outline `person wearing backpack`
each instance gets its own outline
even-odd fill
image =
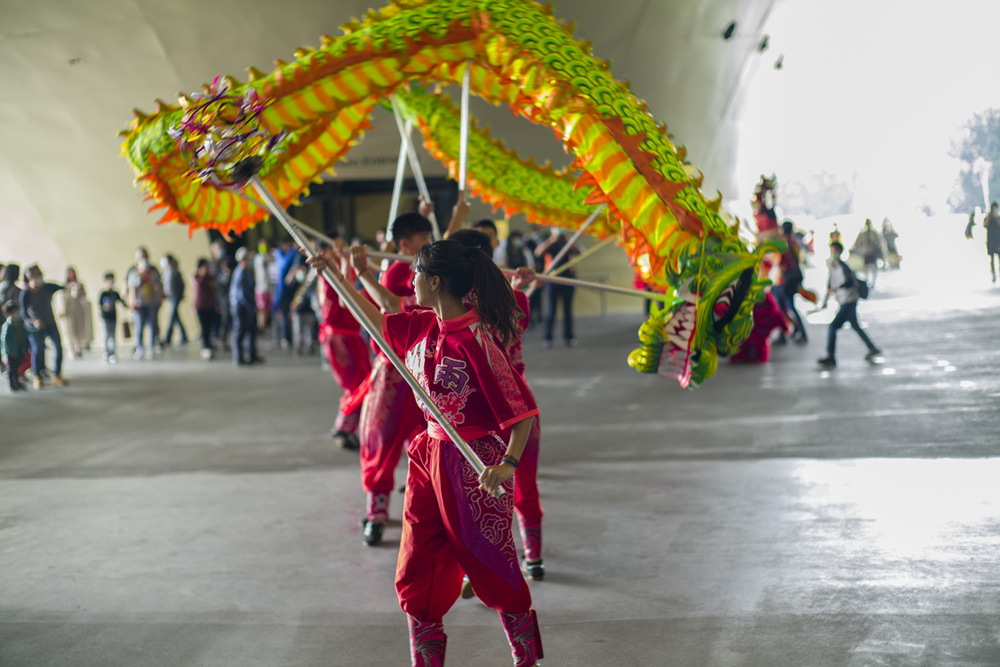
[[[837,332],[845,324],[849,323],[870,351],[865,357],[865,361],[874,362],[881,352],[860,325],[857,315],[858,300],[868,296],[868,284],[859,279],[850,268],[841,258],[844,248],[838,240],[830,244],[831,254],[829,261],[829,275],[826,294],[822,303],[822,308],[826,307],[831,294],[835,296],[840,306],[828,329],[827,342],[827,356],[817,361],[824,368],[836,368],[836,346]]]

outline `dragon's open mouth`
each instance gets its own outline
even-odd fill
[[[697,324],[697,296],[689,291],[686,286],[677,295],[685,300],[674,312],[665,325],[665,343],[658,373],[671,377],[676,378],[682,387],[686,387],[689,383],[691,378],[691,367],[692,345]]]
[[[692,364],[698,361],[700,351],[692,349],[697,329],[697,307],[700,296],[690,291],[690,282],[678,291],[678,295],[683,301],[674,311],[664,327],[665,343],[658,373],[677,379],[682,387],[687,387],[692,379]],[[717,332],[721,331],[734,319],[747,295],[752,279],[752,270],[748,269],[724,288],[712,307],[712,327]]]

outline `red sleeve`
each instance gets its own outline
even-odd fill
[[[517,306],[522,311],[522,316],[518,323],[520,328],[525,331],[530,323],[530,303],[529,299],[525,293],[520,291],[515,291],[514,293]]]
[[[474,356],[475,370],[485,399],[489,405],[500,431],[506,430],[518,422],[538,414],[538,409],[531,391],[518,373],[514,371],[507,356],[494,341],[492,335],[485,334],[479,337],[480,348],[483,354]]]
[[[410,263],[398,261],[392,264],[381,274],[380,283],[390,291],[395,294],[403,297],[415,295],[413,284],[413,274]]]
[[[404,357],[408,349],[419,340],[423,333],[437,318],[432,310],[419,310],[414,312],[393,314],[384,316],[382,322],[382,334],[389,345],[398,356]]]

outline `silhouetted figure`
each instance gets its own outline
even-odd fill
[[[995,262],[997,254],[1000,254],[1000,215],[997,202],[992,202],[989,211],[983,223],[986,230],[986,240],[987,252],[990,258],[990,266],[992,277],[992,282],[996,284],[997,276]]]

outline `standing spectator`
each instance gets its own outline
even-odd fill
[[[829,368],[836,367],[836,344],[837,332],[845,323],[849,323],[869,350],[864,359],[873,363],[881,352],[862,328],[857,318],[857,304],[861,294],[858,287],[859,281],[850,268],[841,258],[844,248],[840,242],[831,243],[831,256],[829,260],[829,276],[826,293],[821,307],[826,308],[831,293],[834,294],[840,306],[828,329],[827,346],[827,356],[817,361],[820,365]]]
[[[43,385],[43,376],[46,372],[45,357],[45,342],[48,338],[52,343],[55,353],[52,382],[56,387],[68,384],[61,374],[63,355],[62,343],[52,306],[52,298],[55,293],[63,289],[61,285],[45,282],[40,268],[36,265],[31,265],[26,270],[27,288],[20,293],[20,309],[22,318],[27,327],[32,355],[33,384],[36,389],[41,389]]]
[[[293,334],[293,355],[298,356],[315,353],[317,347],[314,332],[316,325],[316,316],[312,304],[315,282],[315,274],[310,275],[309,266],[301,264],[291,271],[286,281],[288,291],[292,293],[291,311]]]
[[[2,313],[5,319],[0,334],[0,355],[6,368],[8,379],[8,387],[11,392],[19,391],[25,389],[19,378],[19,367],[30,346],[28,332],[20,315],[18,304],[12,301],[2,303]]]
[[[563,318],[563,335],[565,343],[568,347],[574,347],[577,342],[574,335],[572,304],[575,288],[571,286],[552,283],[545,283],[545,299],[546,303],[544,320],[543,345],[551,349],[553,340],[553,331],[558,303],[562,302]],[[572,246],[567,253],[561,253],[569,240],[559,228],[553,228],[549,238],[535,250],[536,257],[545,257],[545,271],[550,272],[560,267],[579,254],[579,250]],[[559,275],[568,278],[576,278],[575,270],[570,268]],[[558,262],[554,261],[559,257]]]
[[[135,251],[136,264],[130,268],[126,276],[127,302],[134,315],[136,348],[135,349],[135,359],[153,359],[154,351],[159,344],[159,334],[158,313],[163,297],[163,286],[160,274],[150,262],[147,249],[141,246]],[[144,351],[143,344],[144,332],[149,329],[149,347]]]
[[[87,300],[84,286],[78,280],[76,271],[72,266],[67,269],[65,286],[60,295],[61,299],[59,314],[64,321],[64,331],[68,340],[71,353],[74,358],[79,358],[85,349],[89,349],[92,338],[92,324],[91,303]]]
[[[230,277],[235,266],[232,260],[228,255],[226,245],[222,240],[214,240],[210,247],[211,255],[209,262],[209,270],[215,282],[216,290],[216,302],[218,306],[218,314],[212,332],[212,337],[221,348],[229,349],[229,336],[231,329],[231,316],[229,306],[229,299]]]
[[[866,277],[870,285],[874,287],[876,281],[878,261],[884,258],[881,235],[874,228],[870,218],[865,221],[864,227],[858,236],[852,248],[852,252],[859,254],[863,257]]]
[[[529,263],[538,274],[544,271],[544,258],[537,255],[535,250],[546,241],[541,226],[533,224],[531,231],[525,238],[525,249],[529,259],[534,261]],[[530,317],[529,326],[542,322],[543,291],[541,287],[541,283],[536,281],[530,291],[529,298]]]
[[[185,282],[179,268],[176,258],[171,254],[166,254],[160,262],[163,269],[163,282],[164,292],[169,304],[169,319],[164,342],[167,346],[171,345],[174,327],[178,327],[180,335],[180,344],[185,346],[188,342],[188,336],[183,324],[179,315],[179,306],[185,295]]]
[[[237,266],[233,272],[230,285],[230,304],[233,323],[232,346],[233,362],[238,365],[258,363],[262,361],[257,352],[256,342],[257,324],[256,319],[255,288],[252,260],[253,252],[243,246],[236,253]]]
[[[254,257],[253,262],[255,281],[255,295],[257,311],[257,323],[259,334],[264,332],[269,321],[272,307],[272,293],[270,279],[270,268],[273,261],[271,255],[271,246],[268,240],[263,239],[258,246],[258,252]]]
[[[20,276],[20,265],[11,262],[4,267],[0,284],[0,306],[10,301],[19,302],[19,297],[21,292],[21,288],[18,284],[18,280]]]
[[[518,231],[511,231],[506,242],[505,255],[501,264],[512,269],[529,266],[533,269],[534,263],[534,258],[529,259],[525,249],[525,241],[522,233]]]
[[[19,265],[11,263],[4,266],[0,270],[0,308],[9,301],[19,304],[19,297],[21,289],[17,282],[19,277],[20,269]],[[4,362],[0,359],[0,371],[6,372],[6,367]]]
[[[985,219],[983,224],[986,229],[986,238],[987,252],[990,258],[990,266],[992,277],[992,282],[996,284],[997,276],[995,265],[995,258],[1000,252],[1000,213],[998,213],[998,202],[991,202],[990,210]]]
[[[104,274],[104,288],[99,297],[99,305],[101,313],[103,332],[103,357],[106,363],[117,363],[116,350],[117,308],[118,303],[125,303],[116,289],[114,283],[115,278],[114,273],[109,272]]]
[[[202,359],[209,360],[213,358],[214,354],[212,344],[212,332],[216,329],[219,316],[219,309],[215,279],[211,272],[209,261],[205,258],[200,258],[197,263],[196,273],[193,277],[194,306],[201,328],[202,349],[200,354]]]
[[[900,264],[901,258],[899,254],[897,244],[898,234],[895,230],[890,220],[886,217],[883,221],[881,233],[886,253],[885,262],[887,269],[898,269]]]
[[[291,302],[295,293],[287,287],[286,281],[290,271],[299,261],[300,254],[293,248],[290,238],[283,238],[274,252],[274,259],[277,269],[277,280],[273,297],[272,313],[276,316],[279,330],[279,344],[285,348],[292,343],[292,335],[290,314],[291,310]]]

